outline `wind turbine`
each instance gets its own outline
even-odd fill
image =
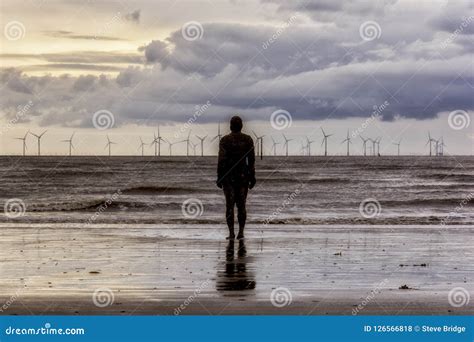
[[[107,134],[107,144],[106,144],[104,149],[108,148],[108,154],[110,158],[111,155],[111,145],[116,144],[118,144],[110,140],[109,136]]]
[[[376,152],[376,145],[377,141],[375,138],[375,140],[370,138],[369,139],[372,143],[372,155],[375,156]]]
[[[263,137],[265,137],[265,135],[259,136],[252,130],[252,131],[255,136],[256,140],[257,152],[257,156],[260,155],[260,158],[263,159]]]
[[[143,141],[140,135],[139,140],[140,140],[140,144],[138,148],[139,149],[141,149],[141,155],[144,156],[144,146],[146,145]]]
[[[323,155],[327,156],[327,142],[328,140],[326,139],[334,134],[329,134],[327,135],[321,126],[321,130],[323,134],[323,140],[321,146],[324,144],[325,146],[325,154]]]
[[[186,140],[176,141],[177,142],[172,142],[165,140],[169,145],[169,152],[171,157],[172,155],[172,146],[179,143],[186,142]]]
[[[286,146],[286,157],[288,157],[288,150],[289,142],[293,140],[294,139],[288,139],[282,132],[283,137],[285,141],[283,147],[285,148]]]
[[[217,139],[218,139],[219,144],[222,136],[220,128],[220,123],[218,123],[218,134],[214,137],[211,139],[211,143],[212,142]]]
[[[429,144],[429,150],[430,148],[429,155],[430,156],[432,156],[432,143],[434,140],[431,136],[429,130],[428,132],[428,139],[425,145],[425,146]]]
[[[363,142],[364,156],[366,156],[367,144],[367,142],[371,139],[367,139],[365,138],[361,135],[359,135],[359,136]]]
[[[197,136],[196,134],[196,136],[201,142],[201,157],[203,156],[204,146],[204,141],[207,137],[207,135],[203,137]]]
[[[306,136],[307,148],[308,152],[308,156],[311,156],[311,144],[315,142],[315,141],[308,140],[310,139]]]
[[[382,137],[379,137],[375,139],[375,142],[377,146],[377,155],[380,156],[380,144]]]
[[[29,133],[31,134],[37,138],[38,150],[38,156],[42,155],[41,154],[41,151],[40,146],[41,148],[40,142],[41,144],[41,139],[43,136],[47,131],[46,129],[44,132],[39,135],[35,134],[31,132]]]
[[[75,134],[75,132],[73,132],[70,138],[66,140],[62,140],[61,142],[68,142],[69,144],[69,156],[73,155],[72,154],[72,149],[74,149],[74,146],[72,141]]]
[[[186,142],[186,155],[189,156],[189,146],[191,145],[190,141],[190,137],[192,130],[190,130],[188,134],[187,139],[183,140]]]
[[[435,144],[435,156],[438,156],[439,155],[439,151],[440,137],[438,140],[434,139],[433,140]]]
[[[157,136],[154,132],[154,138],[150,145],[154,144],[155,146],[155,156],[160,156],[161,154],[161,142],[164,141],[166,141],[160,136],[160,132],[159,125],[158,126],[158,131]],[[158,152],[157,149],[157,144],[158,146]]]
[[[397,146],[397,155],[400,156],[400,150],[401,138],[398,143],[394,143],[392,144]]]
[[[196,155],[196,148],[198,145],[198,143],[191,142],[192,147],[193,149],[193,153],[195,157]]]
[[[279,143],[274,140],[273,137],[271,137],[272,141],[272,147],[274,155],[275,157],[276,155],[276,146],[281,143]]]
[[[442,156],[444,155],[444,148],[446,145],[444,143],[444,138],[442,137],[439,139],[441,140],[440,147],[440,151],[439,155]]]
[[[302,155],[304,155],[307,153],[304,151],[308,149],[308,145],[303,142],[305,141],[301,141],[301,147],[300,151]]]
[[[27,147],[26,143],[26,139],[29,133],[29,129],[24,136],[25,137],[14,138],[17,140],[22,140],[23,144],[22,143],[23,147],[23,156],[27,155],[26,154]]]
[[[349,130],[347,130],[347,135],[346,139],[344,139],[341,143],[341,144],[345,142],[347,142],[347,156],[351,155],[350,154],[349,148],[349,144],[352,144],[351,139],[349,135]]]

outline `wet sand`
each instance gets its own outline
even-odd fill
[[[230,245],[225,239],[225,228],[212,225],[127,225],[71,226],[49,224],[23,225],[1,224],[0,230],[0,314],[33,314],[38,315],[61,314],[167,314],[202,314],[206,315],[251,314],[341,314],[345,315],[390,314],[395,315],[474,314],[473,301],[460,307],[449,305],[448,294],[451,289],[461,286],[472,293],[474,268],[474,226],[453,226],[441,228],[437,226],[326,226],[269,225],[263,229],[249,225],[244,243],[237,241]],[[405,284],[409,289],[400,289]]]

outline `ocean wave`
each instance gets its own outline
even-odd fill
[[[179,208],[181,206],[181,202],[172,202],[162,203],[156,202],[134,201],[120,200],[97,199],[93,200],[85,200],[73,202],[59,202],[39,203],[37,202],[28,206],[28,211],[33,212],[57,212],[66,211],[77,212],[88,211],[93,212],[105,207],[109,211],[143,211],[153,209],[165,209],[173,207]]]
[[[437,173],[434,173],[430,174],[417,174],[416,177],[427,179],[442,180],[446,181],[463,182],[470,183],[470,184],[474,183],[474,175],[472,174],[449,174]]]
[[[456,207],[466,199],[462,197],[456,197],[454,198],[428,198],[414,199],[392,200],[386,200],[380,201],[381,205],[386,207],[403,206],[419,207],[434,206],[449,206]],[[474,206],[474,201],[464,201],[467,202],[462,205],[465,206]]]
[[[199,189],[188,187],[181,187],[163,186],[159,186],[146,185],[142,186],[131,187],[121,190],[122,194],[133,195],[148,195],[171,194],[187,194],[197,192],[202,192],[204,189]]]

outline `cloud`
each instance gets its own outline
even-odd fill
[[[50,37],[66,39],[81,40],[89,40],[110,41],[125,41],[126,39],[121,38],[117,37],[98,35],[90,35],[76,34],[72,32],[59,30],[60,31],[48,31],[44,32],[45,35]]]
[[[392,121],[400,118],[427,119],[456,109],[473,110],[472,90],[474,77],[469,67],[472,63],[472,47],[466,34],[453,35],[438,19],[443,8],[431,5],[389,1],[372,5],[357,1],[350,4],[339,2],[307,2],[269,3],[276,8],[281,24],[202,23],[204,33],[201,39],[190,41],[183,38],[180,28],[164,39],[154,39],[138,49],[142,57],[111,54],[108,62],[107,53],[48,56],[49,61],[59,60],[73,64],[79,69],[83,63],[96,64],[130,60],[130,67],[120,71],[116,76],[45,77],[29,76],[15,69],[3,69],[0,75],[0,84],[5,93],[1,107],[6,111],[25,103],[32,97],[37,97],[30,119],[44,125],[53,123],[68,126],[91,126],[93,113],[103,108],[114,113],[116,124],[139,123],[154,125],[158,122],[182,122],[188,120],[197,106],[210,102],[210,107],[198,122],[215,122],[232,113],[240,113],[250,119],[267,120],[275,109],[284,109],[290,112],[294,120],[323,120],[327,118],[341,119],[370,116],[375,106],[390,103],[381,115],[383,120]],[[380,36],[372,41],[363,40],[358,29],[366,20],[376,20],[381,28]],[[461,5],[446,12],[453,13],[450,21],[460,25],[458,14],[465,8]],[[320,12],[329,13],[323,22],[319,21]],[[298,20],[307,15],[312,21]],[[425,18],[425,25],[420,24],[420,17]],[[136,63],[141,60],[146,62],[141,66]]]
[[[140,10],[136,10],[132,12],[127,14],[124,16],[125,20],[130,21],[135,23],[139,23],[140,22],[140,18],[141,12]]]
[[[138,54],[128,53],[109,51],[105,52],[101,51],[75,51],[73,52],[52,53],[36,54],[0,54],[0,58],[14,59],[19,61],[23,60],[25,61],[33,59],[46,61],[53,63],[88,63],[97,64],[102,63],[113,64],[117,63],[124,64],[143,64],[144,58]]]

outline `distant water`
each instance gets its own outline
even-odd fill
[[[248,206],[249,222],[257,225],[290,223],[299,224],[474,224],[474,157],[360,157],[266,157],[263,161],[257,160],[257,187],[249,193]],[[0,157],[0,201],[2,208],[8,199],[17,198],[24,202],[26,210],[23,216],[11,218],[1,213],[0,222],[43,223],[152,223],[224,223],[224,198],[221,190],[216,187],[216,157],[159,157],[71,157]],[[369,205],[361,207],[361,202],[370,198]]]

